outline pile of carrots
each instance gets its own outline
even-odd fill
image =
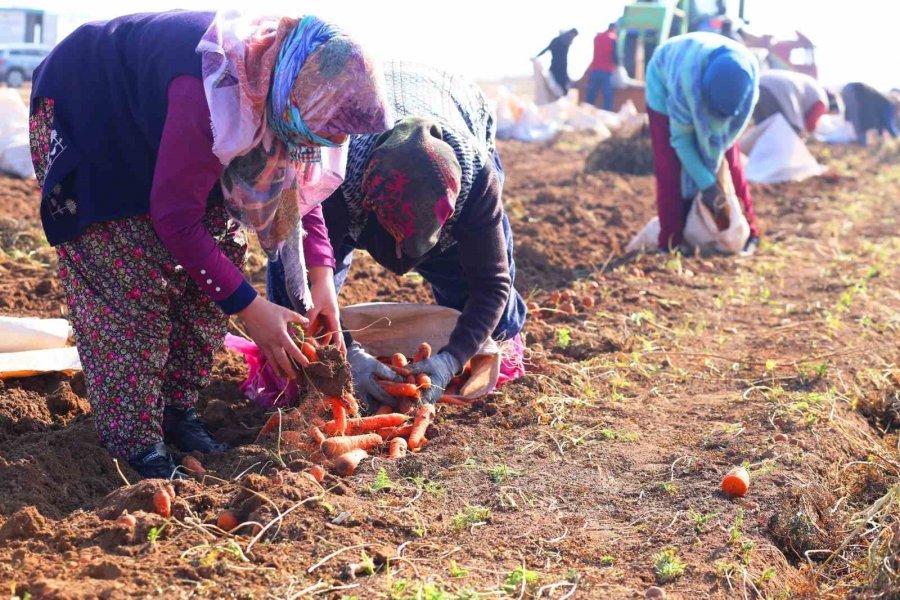
[[[318,481],[323,481],[327,470],[337,475],[350,476],[362,461],[371,455],[394,459],[401,458],[411,451],[418,452],[427,441],[425,435],[435,416],[435,406],[430,404],[419,404],[421,390],[431,389],[431,380],[426,374],[412,375],[408,368],[409,360],[401,353],[382,360],[407,381],[382,381],[381,385],[397,400],[396,406],[382,405],[372,416],[359,417],[359,402],[348,392],[339,397],[327,397],[323,402],[322,415],[304,423],[300,413],[274,413],[260,431],[260,438],[278,433],[282,444],[290,448],[308,452],[308,460],[315,464],[307,472]],[[465,375],[450,383],[440,402],[469,405],[470,401],[454,398],[449,392],[458,393],[460,387],[465,381]],[[412,363],[430,358],[431,348],[426,342],[417,347]],[[312,362],[315,349],[310,343],[311,352],[303,351]]]

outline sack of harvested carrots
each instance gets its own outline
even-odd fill
[[[412,358],[420,344],[427,343],[436,351],[447,344],[460,314],[457,310],[430,304],[390,303],[364,303],[343,308],[341,314],[344,325],[351,333],[355,341],[362,345],[372,356],[389,357],[397,353]],[[449,395],[463,399],[476,399],[487,395],[495,389],[499,377],[501,356],[498,345],[490,337],[467,366],[467,378],[459,383],[459,389],[451,390]]]

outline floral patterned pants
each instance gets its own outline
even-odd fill
[[[196,402],[199,390],[208,384],[215,352],[223,345],[228,317],[203,293],[171,256],[156,234],[147,215],[91,225],[78,239],[59,245],[59,273],[65,289],[99,440],[111,453],[124,459],[162,440],[162,422],[164,407],[190,408]],[[208,208],[204,224],[226,254],[239,268],[243,265],[247,246],[241,230],[229,220],[223,206]]]

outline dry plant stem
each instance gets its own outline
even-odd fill
[[[319,561],[319,562],[307,569],[307,573],[310,574],[314,571],[322,566],[330,560],[335,557],[347,551],[359,549],[366,548],[370,546],[370,544],[359,544],[353,546],[342,548],[328,555]]]
[[[118,459],[114,458],[113,457],[113,461],[116,468],[117,472],[123,481],[126,487],[131,485],[123,473],[120,466]]]

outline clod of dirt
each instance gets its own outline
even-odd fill
[[[806,552],[810,550],[834,550],[840,542],[840,527],[830,510],[836,499],[831,492],[818,485],[810,485],[801,492],[795,492],[790,501],[784,503],[780,510],[769,519],[768,527],[776,545],[789,560],[798,561],[807,561]],[[811,555],[812,560],[823,560],[829,555],[824,552]]]
[[[240,481],[242,487],[228,505],[240,522],[247,521],[254,521],[265,523],[271,520],[275,515],[272,511],[271,501],[277,504],[285,504],[281,508],[286,509],[297,502],[321,493],[321,487],[303,473],[295,473],[288,470],[283,470],[269,477],[252,473]]]
[[[203,413],[204,418],[209,427],[214,430],[218,429],[229,419],[231,412],[231,408],[223,401],[219,399],[212,399],[207,405]]]
[[[585,171],[589,173],[601,171],[608,171],[622,174],[645,175],[654,173],[654,162],[652,145],[649,137],[642,135],[635,135],[628,137],[612,137],[598,144],[586,159]]]
[[[13,514],[0,529],[0,543],[15,539],[30,539],[40,537],[49,534],[50,530],[47,521],[34,506],[30,506],[22,509]]]
[[[34,289],[35,293],[42,295],[46,295],[56,291],[57,282],[53,279],[47,278],[41,281],[36,285]]]
[[[350,367],[336,346],[325,346],[316,348],[319,361],[311,364],[303,370],[306,379],[312,388],[327,396],[338,397],[352,389],[352,379]]]
[[[93,579],[110,580],[118,579],[123,574],[121,568],[111,561],[103,561],[99,563],[89,565],[85,570],[85,575]]]
[[[51,414],[62,416],[72,414],[82,414],[90,412],[90,406],[89,402],[75,393],[68,382],[62,382],[57,390],[47,397],[47,406]]]
[[[188,506],[181,496],[194,495],[199,493],[203,490],[202,486],[191,480],[184,480],[173,482],[166,482],[162,480],[145,480],[132,485],[120,488],[107,495],[101,502],[97,510],[99,516],[104,519],[115,519],[124,512],[135,513],[139,511],[150,513],[155,513],[153,497],[156,492],[162,491],[167,484],[172,484],[176,491],[176,497],[172,504],[172,515],[181,518],[187,514]]]
[[[647,589],[645,593],[645,598],[652,599],[664,600],[666,598],[666,594],[665,590],[661,588],[656,586],[652,586]]]

